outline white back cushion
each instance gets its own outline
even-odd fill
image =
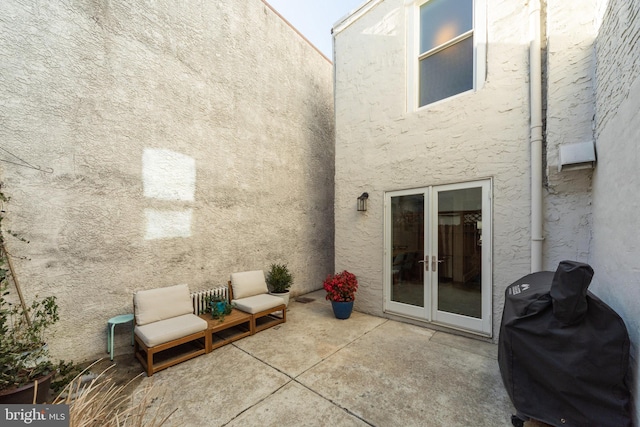
[[[252,271],[236,273],[231,273],[231,281],[234,299],[239,299],[261,294],[269,293],[266,283],[264,274],[262,270],[258,270],[256,271]]]
[[[161,288],[139,291],[134,294],[134,307],[137,325],[142,325],[179,316],[186,314],[193,313],[193,307],[188,286],[184,284]]]

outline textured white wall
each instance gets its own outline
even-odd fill
[[[0,2],[0,147],[32,163],[54,170],[49,174],[1,162],[0,169],[5,191],[12,199],[7,208],[7,226],[31,241],[29,245],[10,240],[10,252],[23,257],[15,262],[27,299],[50,294],[58,296],[62,315],[51,347],[54,355],[81,360],[103,353],[107,318],[131,311],[134,290],[187,282],[192,290],[225,284],[231,271],[268,268],[271,262],[287,262],[295,276],[293,294],[319,289],[325,276],[333,270],[333,112],[332,65],[259,0],[190,2],[155,1],[65,2],[7,0]],[[125,333],[117,334],[119,351],[131,352]]]
[[[546,105],[546,190],[544,194],[544,220],[543,269],[554,271],[561,260],[589,261],[589,248],[592,227],[591,206],[591,183],[592,169],[558,172],[559,145],[594,140],[593,129],[595,111],[594,92],[595,68],[594,43],[596,35],[596,0],[585,0],[577,8],[575,2],[546,1],[546,28],[547,51],[545,57],[547,66]]]
[[[640,229],[640,175],[638,171],[640,159],[640,63],[638,52],[640,45],[640,3],[621,0],[603,0],[603,17],[596,43],[597,73],[596,96],[597,101],[596,128],[598,163],[593,180],[593,235],[591,263],[595,271],[594,282],[590,289],[611,306],[623,317],[632,341],[632,366],[635,373],[634,377],[635,409],[636,425],[640,424],[640,413],[638,377],[640,362],[639,350],[640,342],[640,271],[639,267],[640,245],[637,234]]]
[[[487,77],[484,87],[474,93],[456,97],[412,113],[405,113],[405,1],[386,0],[336,35],[336,270],[346,268],[354,272],[362,282],[356,305],[357,309],[382,315],[383,195],[385,191],[493,177],[493,324],[496,333],[500,321],[505,287],[530,271],[530,178],[528,49],[529,29],[528,9],[519,2],[511,0],[489,0],[487,7],[488,36]],[[591,171],[557,172],[558,144],[591,140],[594,114],[593,49],[595,33],[594,1],[578,8],[565,2],[549,1],[546,7],[548,18],[543,25],[548,41],[548,52],[543,52],[547,67],[545,102],[547,107],[546,162],[544,201],[544,268],[554,270],[561,259],[588,260],[591,234]],[[363,191],[370,192],[369,211],[364,215],[355,212],[355,198]]]
[[[405,44],[406,30],[404,0],[387,0],[335,35],[336,181],[335,218],[336,238],[336,270],[348,269],[358,276],[361,285],[356,300],[356,309],[379,315],[383,315],[383,194],[388,191],[493,177],[493,205],[494,237],[493,258],[493,319],[495,332],[500,320],[505,286],[530,271],[530,197],[528,85],[527,11],[518,1],[488,1],[488,57],[487,78],[483,88],[475,93],[463,95],[411,113],[405,112]],[[356,199],[364,190],[369,193],[369,208],[365,214],[356,211]],[[375,33],[376,28],[385,28],[383,33]]]

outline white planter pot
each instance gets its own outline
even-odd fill
[[[283,293],[279,293],[269,292],[270,295],[276,296],[283,299],[286,307],[287,305],[288,307],[289,298],[290,294],[289,291],[287,291]]]

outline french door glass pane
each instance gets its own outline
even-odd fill
[[[476,318],[482,318],[482,295],[481,291],[482,261],[482,189],[478,187],[448,191],[438,192],[438,310]]]
[[[421,60],[419,66],[419,102],[421,106],[473,89],[473,37],[469,37]]]
[[[424,307],[424,237],[425,233],[424,194],[391,197],[391,232],[392,236],[391,299],[393,301],[416,306]]]

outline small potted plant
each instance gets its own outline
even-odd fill
[[[350,317],[352,311],[355,298],[355,293],[358,288],[358,282],[356,276],[345,270],[334,275],[329,275],[322,285],[327,293],[325,298],[331,302],[335,317],[339,319],[346,319]]]
[[[228,303],[225,297],[218,295],[214,295],[210,297],[207,297],[208,301],[208,308],[206,312],[211,312],[213,319],[219,319],[220,323],[224,321],[225,316],[230,314],[234,308],[234,304]]]
[[[289,288],[291,287],[293,280],[293,276],[288,269],[287,264],[271,264],[270,269],[266,278],[266,282],[270,290],[270,294],[277,296],[283,299],[286,305],[288,305],[289,299]]]

